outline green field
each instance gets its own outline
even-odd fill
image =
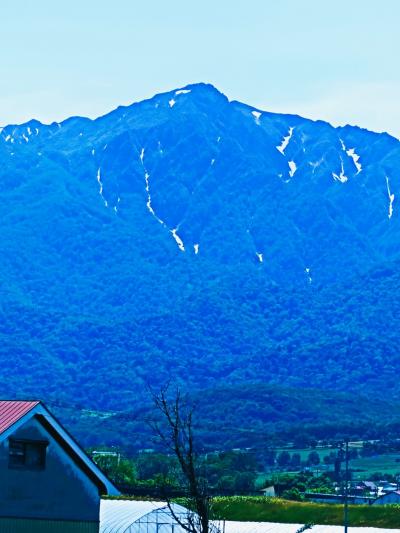
[[[350,468],[353,469],[362,470],[359,472],[353,472],[353,479],[368,479],[371,474],[376,472],[380,472],[384,475],[389,473],[394,475],[400,473],[400,462],[396,462],[396,460],[400,460],[400,453],[394,453],[392,454],[385,454],[377,456],[367,457],[362,457],[350,461]]]
[[[323,458],[331,452],[336,450],[336,448],[329,447],[305,448],[275,448],[276,455],[279,455],[283,451],[288,451],[292,456],[295,452],[299,454],[302,462],[306,462],[311,451],[317,451],[320,457],[321,463],[320,465],[311,468],[309,469],[315,472],[323,472],[333,467],[331,465],[327,466],[323,463]],[[300,471],[300,468],[294,471],[290,471],[283,469],[276,465],[269,470],[263,473],[259,473],[256,483],[257,487],[263,487],[266,482],[272,479],[276,482],[281,474],[292,474],[294,475]]]
[[[353,472],[353,479],[368,480],[373,473],[379,472],[383,474],[383,478],[387,474],[395,475],[400,473],[400,453],[389,453],[385,454],[367,457],[361,457],[350,460],[349,465]],[[331,451],[336,451],[338,448],[330,447],[318,447],[314,449],[320,455],[321,464],[310,469],[314,471],[319,471],[332,470],[332,465],[326,466],[323,461],[324,457],[329,455]],[[302,463],[307,460],[308,456],[313,449],[309,448],[292,449],[288,448],[278,448],[274,451],[278,454],[283,451],[287,451],[292,455],[296,453],[300,454]],[[260,474],[257,480],[258,484],[262,485],[263,480],[271,479],[271,473],[276,478],[282,470],[278,467],[274,467],[271,471],[264,474]],[[362,449],[362,442],[349,443],[351,448]]]
[[[213,511],[216,518],[235,521],[257,521],[304,524],[309,523],[325,525],[343,525],[343,506],[339,505],[297,502],[259,497],[220,497],[213,500]],[[359,506],[349,506],[349,518],[350,526],[400,528],[400,506]]]

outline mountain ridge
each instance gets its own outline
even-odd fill
[[[53,121],[49,123],[42,122],[36,118],[32,118],[24,122],[18,123],[11,123],[0,126],[0,131],[11,128],[18,128],[35,126],[49,127],[54,126],[59,124],[64,125],[70,121],[77,119],[94,123],[106,118],[115,113],[134,108],[134,106],[149,102],[162,97],[172,97],[178,92],[205,88],[219,94],[224,97],[229,104],[245,107],[254,111],[273,116],[281,116],[289,118],[299,119],[313,123],[328,125],[336,130],[350,128],[377,135],[387,136],[400,142],[397,137],[385,131],[379,132],[362,126],[358,124],[352,124],[348,123],[343,125],[337,126],[326,120],[320,119],[314,119],[293,113],[277,112],[269,111],[258,106],[253,106],[240,100],[230,99],[215,86],[211,83],[201,82],[194,82],[175,89],[162,92],[146,98],[142,100],[134,101],[128,104],[118,106],[94,118],[92,118],[82,115],[72,115],[60,121]]]

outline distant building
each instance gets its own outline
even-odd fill
[[[270,497],[275,497],[276,495],[275,491],[275,487],[272,485],[271,485],[260,490],[263,496]]]
[[[351,489],[354,494],[361,495],[365,495],[367,494],[372,496],[376,496],[378,493],[378,487],[374,482],[370,481],[359,481],[356,485],[351,488]]]
[[[100,495],[115,495],[119,493],[117,489],[40,401],[0,401],[0,531],[33,533],[56,531],[60,533],[94,533],[99,531]]]
[[[378,487],[374,482],[370,481],[361,481],[360,484],[360,486],[364,488],[365,490],[369,490],[371,492],[377,492],[378,488]]]
[[[395,490],[397,491],[386,492],[388,493],[383,494],[377,498],[376,499],[372,504],[373,505],[380,505],[395,504],[399,504],[400,502],[400,490]]]
[[[393,483],[385,481],[380,481],[379,484],[379,492],[382,493],[387,493],[395,491],[398,489],[398,485],[395,483]]]

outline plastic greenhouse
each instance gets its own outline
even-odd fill
[[[100,511],[100,533],[186,533],[185,531],[174,518],[173,514],[178,518],[181,523],[185,523],[188,515],[188,511],[185,507],[175,504],[171,504],[173,511],[172,515],[166,502],[145,501],[123,500],[102,500]],[[215,533],[220,532],[219,528],[214,527]]]

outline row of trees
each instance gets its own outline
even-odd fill
[[[291,453],[283,449],[276,457],[273,464],[277,465],[283,469],[298,469],[301,467],[314,467],[320,465],[320,464],[331,465],[335,464],[337,457],[337,451],[332,451],[324,455],[321,461],[321,455],[317,450],[313,450],[306,456],[308,457],[302,459],[301,454],[297,452]],[[358,457],[358,450],[352,447],[349,451],[349,459],[354,459]]]
[[[314,450],[309,453],[306,460],[302,460],[300,453],[296,452],[292,454],[285,450],[280,452],[277,456],[276,461],[277,465],[283,468],[288,467],[296,469],[303,465],[310,466],[316,466],[320,464],[320,457],[318,453]]]
[[[116,453],[107,453],[94,456],[95,460],[108,475],[119,484],[128,487],[136,487],[144,490],[147,486],[150,489],[162,486],[175,490],[179,490],[180,484],[180,468],[175,456],[170,454],[152,452],[142,453],[132,458],[121,458]],[[255,490],[257,473],[260,469],[252,454],[231,451],[208,454],[200,453],[197,458],[198,470],[207,481],[207,485],[211,491],[220,494],[247,494]]]

